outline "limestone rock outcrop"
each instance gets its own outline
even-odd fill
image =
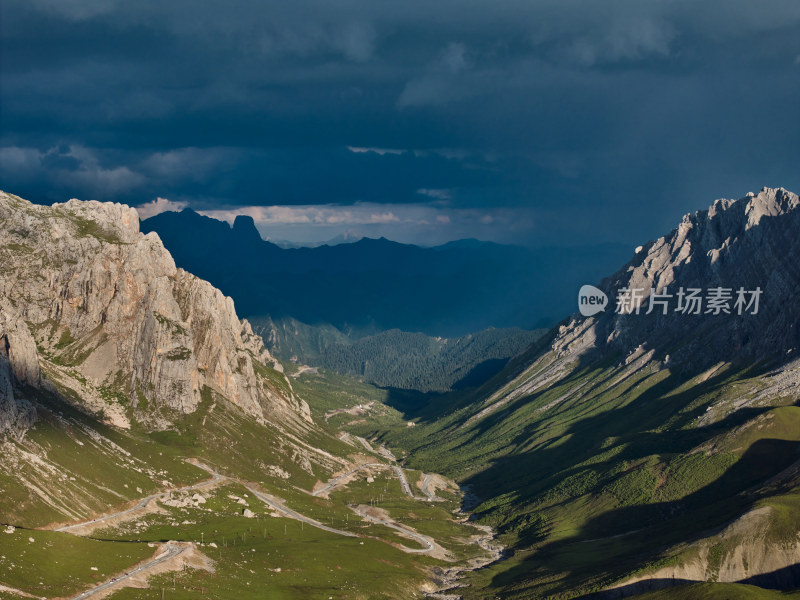
[[[482,403],[482,409],[467,421],[467,426],[495,412],[516,399],[528,396],[559,383],[579,367],[609,360],[619,368],[620,377],[646,367],[658,370],[665,368],[683,377],[698,375],[722,363],[771,362],[777,375],[772,379],[795,394],[800,377],[797,370],[783,367],[796,359],[800,343],[800,241],[800,198],[783,188],[766,188],[737,200],[717,200],[706,210],[686,215],[675,230],[638,248],[630,262],[597,285],[609,298],[605,311],[586,317],[576,312],[517,363],[517,372]],[[681,288],[684,294],[696,289],[704,301],[699,310],[678,311]],[[731,292],[725,310],[709,311],[708,294],[718,287]],[[759,289],[758,306],[736,308],[738,290],[744,290],[747,303],[754,299],[752,293]],[[627,290],[639,290],[639,301],[628,297],[617,312],[618,301]],[[556,403],[582,394],[578,388],[564,395]],[[660,295],[661,304],[654,302],[653,294]],[[751,400],[742,399],[737,406],[743,406]]]
[[[261,421],[267,414],[293,420],[309,422],[308,408],[302,400],[270,384],[264,370],[273,368],[271,356],[246,322],[238,320],[232,300],[206,282],[178,268],[156,234],[140,234],[138,213],[126,205],[74,200],[50,206],[35,205],[13,195],[0,193],[0,296],[15,307],[23,324],[27,322],[47,359],[75,370],[92,384],[126,396],[139,414],[155,409],[161,414],[193,412],[202,401],[204,388],[214,391]]]
[[[42,380],[37,349],[27,326],[13,307],[0,297],[0,438],[7,436],[18,438],[24,435],[25,431],[33,424],[36,414],[34,407],[25,397],[25,389],[38,388],[42,385]]]
[[[653,349],[657,358],[668,359],[671,367],[698,371],[717,362],[756,357],[765,358],[791,354],[800,344],[800,306],[797,302],[800,286],[800,201],[797,195],[781,188],[764,188],[757,194],[750,194],[738,200],[717,200],[706,210],[686,215],[678,227],[669,234],[644,245],[625,266],[598,286],[611,298],[605,313],[587,319],[577,314],[562,328],[552,346],[558,353],[578,356],[593,349],[629,355]],[[725,304],[728,312],[714,313],[707,301],[698,313],[677,311],[681,287],[685,293],[694,288],[706,301],[710,292],[720,288],[731,297]],[[616,302],[625,288],[642,291],[640,302],[623,301],[624,311],[615,313]],[[748,304],[753,298],[751,292],[759,290],[758,307],[736,306],[739,289],[744,291],[744,299]],[[648,315],[653,290],[667,302],[667,315],[663,305],[655,303]],[[634,304],[640,304],[638,315],[633,310]]]

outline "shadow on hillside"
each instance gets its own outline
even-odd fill
[[[473,387],[447,392],[422,392],[414,390],[391,387],[379,387],[386,392],[384,403],[402,413],[405,420],[415,420],[419,424],[433,424],[459,408],[476,401],[478,388]]]
[[[474,366],[453,385],[450,392],[436,391],[424,392],[387,386],[376,386],[386,391],[387,395],[383,402],[401,412],[405,420],[415,420],[420,424],[429,424],[434,423],[452,412],[469,406],[488,397],[497,387],[520,373],[528,364],[548,349],[556,331],[555,329],[543,335],[529,346],[525,351],[509,359],[488,359]]]
[[[571,424],[539,446],[534,446],[521,453],[507,454],[494,459],[488,467],[468,480],[479,495],[490,492],[492,496],[519,491],[525,498],[551,488],[570,475],[588,471],[603,473],[612,462],[634,461],[651,455],[685,453],[721,433],[744,423],[769,409],[765,408],[743,408],[708,426],[683,429],[705,413],[705,404],[681,413],[697,396],[721,390],[731,377],[744,374],[747,370],[729,372],[712,377],[705,382],[685,391],[668,395],[685,381],[674,374],[646,390],[628,404],[589,416],[580,414],[568,419],[563,414],[532,420],[502,442],[508,451],[524,447],[556,427],[561,427],[560,419]],[[541,392],[516,401],[496,414],[487,416],[467,433],[471,439],[486,436],[488,440],[497,437],[493,429],[506,424],[510,414],[539,398]],[[625,447],[609,460],[596,462],[588,467],[575,466],[564,470],[563,465],[577,465],[606,451],[608,440],[614,440],[613,445]],[[582,375],[576,374],[565,380],[565,387],[573,386]],[[669,430],[659,431],[670,420]],[[587,407],[586,413],[598,407]],[[603,384],[592,382],[593,388]]]
[[[698,583],[699,582],[687,579],[675,578],[661,578],[657,579],[648,579],[611,589],[580,596],[578,600],[617,600],[651,592],[670,588],[683,585],[689,585]]]
[[[733,519],[750,509],[756,501],[770,493],[757,487],[797,460],[797,442],[777,439],[762,439],[753,443],[740,459],[721,476],[706,486],[678,500],[625,507],[609,511],[589,519],[574,537],[544,544],[525,561],[495,578],[494,584],[499,585],[515,580],[543,577],[548,573],[564,573],[563,582],[547,592],[555,595],[573,590],[577,582],[586,581],[599,574],[620,575],[658,557],[660,551],[675,544],[688,543],[714,534]],[[761,585],[757,580],[777,585],[779,581],[796,587],[797,570],[755,577],[747,583]]]
[[[451,386],[452,390],[456,391],[479,387],[488,381],[503,370],[508,363],[509,359],[498,358],[494,359],[487,359],[475,365],[462,377]]]
[[[770,572],[753,576],[740,581],[739,583],[754,585],[763,588],[781,590],[794,590],[800,588],[800,562],[795,564]]]
[[[591,593],[580,597],[580,600],[618,600],[635,596],[649,592],[667,589],[673,587],[703,583],[699,581],[679,578],[657,578],[638,581],[612,589]],[[787,567],[734,582],[727,582],[750,585],[772,590],[789,591],[800,588],[800,564],[794,564]]]
[[[441,392],[423,392],[416,390],[391,387],[379,387],[387,393],[384,403],[402,413],[404,419],[408,420],[420,418],[425,413],[436,409],[441,406],[443,399],[449,394]]]
[[[489,359],[476,364],[465,374],[452,385],[450,391],[429,391],[425,392],[414,389],[410,389],[387,386],[376,386],[388,392],[385,403],[403,413],[405,420],[420,419],[424,421],[434,421],[442,416],[444,412],[456,404],[462,405],[473,400],[478,389],[502,371],[509,364],[509,359]]]
[[[513,497],[521,500],[541,498],[569,480],[583,489],[566,491],[566,497],[594,497],[602,488],[631,472],[623,469],[610,481],[608,475],[613,469],[651,457],[684,454],[772,409],[768,407],[745,407],[701,428],[693,425],[706,413],[707,402],[692,404],[698,397],[723,392],[732,380],[759,375],[767,369],[763,366],[731,368],[685,390],[675,392],[689,377],[672,374],[646,389],[625,404],[614,406],[618,395],[637,382],[616,382],[611,393],[598,391],[620,373],[607,365],[611,357],[576,369],[558,384],[566,392],[582,384],[587,395],[571,407],[555,408],[534,419],[522,409],[534,402],[543,403],[547,389],[519,399],[461,432],[464,448],[474,447],[483,435],[488,441],[484,456],[494,454],[489,466],[464,481],[482,498]],[[765,438],[754,443],[737,462],[709,484],[679,500],[631,506],[588,517],[580,531],[568,540],[546,543],[547,527],[557,527],[558,523],[545,524],[533,513],[517,517],[522,523],[507,523],[527,546],[542,544],[529,559],[494,577],[494,589],[523,580],[552,578],[557,573],[564,574],[563,581],[548,589],[548,595],[574,592],[576,582],[589,580],[604,573],[624,574],[657,555],[659,548],[699,538],[700,533],[721,526],[748,509],[759,496],[740,493],[773,476],[796,460],[797,442]],[[605,459],[590,462],[611,448],[618,449]],[[606,410],[597,405],[601,398],[610,405]],[[457,454],[463,446],[455,446],[448,454]],[[517,411],[528,418],[513,420]],[[556,436],[549,435],[551,426],[558,429]],[[591,502],[579,510],[591,510]]]

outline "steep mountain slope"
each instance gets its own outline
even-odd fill
[[[112,470],[141,471],[129,458],[145,439],[121,441],[115,427],[160,440],[184,437],[178,444],[218,453],[214,446],[234,434],[244,448],[249,430],[262,439],[261,460],[271,457],[275,472],[306,472],[335,470],[348,462],[316,446],[350,450],[313,424],[307,404],[293,393],[290,382],[246,322],[237,318],[232,301],[209,284],[178,268],[155,234],[139,234],[137,212],[123,205],[76,201],[39,207],[9,194],[0,194],[0,227],[4,233],[0,259],[0,432],[21,441],[39,413],[42,423],[25,448],[8,445],[0,470],[8,476],[6,492],[13,487],[26,507],[42,502],[61,515],[74,516],[109,499],[91,487],[125,479],[110,474]],[[112,441],[93,445],[102,453],[95,476],[75,467],[86,441],[71,431]],[[52,489],[62,481],[76,481],[72,501],[54,503]],[[214,462],[236,464],[236,444]],[[139,487],[151,487],[157,480],[157,470],[144,469],[153,476]],[[181,477],[197,469],[172,464]],[[14,476],[29,468],[32,476],[22,481]],[[49,429],[46,444],[37,436]],[[44,448],[49,445],[62,451],[53,453]],[[261,427],[272,432],[255,434]]]
[[[506,560],[476,574],[466,597],[481,598],[498,590],[507,598],[574,596],[615,586],[603,596],[618,597],[684,581],[737,582],[790,589],[799,584],[800,478],[798,451],[800,439],[800,365],[797,361],[800,281],[799,256],[800,204],[797,196],[785,190],[767,188],[736,201],[717,201],[707,210],[688,215],[674,232],[644,246],[628,264],[598,286],[611,298],[607,310],[591,317],[574,315],[480,390],[465,395],[451,394],[423,407],[396,405],[406,411],[392,428],[384,420],[351,428],[359,434],[381,434],[387,442],[405,447],[411,465],[447,473],[469,484],[483,501],[477,508],[487,522],[496,523],[515,552]],[[679,289],[699,288],[705,303],[699,313],[677,311]],[[718,287],[732,290],[728,313],[716,312],[708,299]],[[761,288],[759,307],[743,305],[741,315],[735,304],[740,287],[747,293]],[[630,309],[624,289],[642,289],[640,311]],[[666,315],[655,294],[673,294]],[[404,427],[409,418],[418,426]],[[621,312],[613,310],[621,297]]]
[[[274,355],[285,361],[296,362],[307,364],[315,364],[328,347],[335,344],[350,344],[353,339],[359,337],[351,331],[339,329],[329,324],[309,325],[291,317],[276,318],[268,317],[253,317],[254,330],[263,338],[265,344]]]
[[[5,194],[0,200],[0,221],[7,237],[3,248],[0,292],[35,330],[38,342],[53,359],[75,369],[94,384],[125,395],[136,411],[151,403],[154,408],[189,413],[198,408],[202,387],[207,386],[254,416],[263,417],[265,411],[284,406],[287,417],[300,413],[303,406],[258,384],[253,362],[271,359],[247,323],[238,321],[232,301],[210,285],[178,268],[156,236],[139,234],[137,213],[126,206],[74,201],[50,207],[36,206]]]
[[[428,249],[381,239],[362,239],[354,243],[308,248],[284,249],[260,239],[252,219],[239,216],[232,226],[184,209],[181,213],[164,212],[142,222],[143,232],[156,231],[179,266],[206,279],[234,298],[241,313],[249,318],[270,316],[277,320],[288,316],[313,325],[329,323],[342,330],[354,329],[372,333],[395,328],[438,336],[458,336],[491,327],[532,327],[541,322],[551,324],[564,310],[581,281],[596,279],[622,261],[630,250],[621,244],[591,247],[531,249],[469,240]]]

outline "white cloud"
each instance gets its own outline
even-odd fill
[[[492,152],[480,151],[464,148],[452,148],[444,147],[440,148],[418,149],[406,149],[379,147],[348,146],[346,146],[348,151],[358,154],[362,154],[373,153],[381,156],[411,154],[415,157],[422,158],[433,156],[440,156],[447,159],[458,160],[464,160],[470,157],[474,157],[491,162],[495,161],[496,157]],[[427,195],[427,189],[423,188],[416,192]]]
[[[109,13],[117,9],[121,2],[106,0],[28,0],[38,9],[43,12],[53,14],[74,21],[81,21],[90,19],[105,14]]]
[[[79,190],[84,197],[112,200],[115,195],[132,191],[145,183],[145,177],[127,166],[106,166],[101,163],[95,150],[79,145],[72,145],[67,148],[54,147],[44,150],[27,147],[8,146],[0,149],[0,173],[5,181],[14,184],[36,180],[48,181],[60,188]]]
[[[41,161],[42,155],[37,149],[12,146],[0,148],[0,173],[7,177],[13,174],[17,177],[35,174],[41,167]]]
[[[344,207],[331,205],[271,206],[249,206],[232,209],[226,209],[198,211],[202,214],[232,223],[237,215],[247,215],[252,217],[256,223],[266,226],[283,225],[358,225],[398,223],[402,221],[409,222],[415,221],[410,217],[402,218],[398,217],[395,210],[386,210],[384,205],[367,203]]]
[[[85,167],[75,171],[66,171],[58,176],[57,180],[65,184],[86,190],[91,194],[99,197],[108,198],[118,194],[128,192],[144,183],[144,178],[127,167],[118,167],[106,169],[95,166],[90,168]]]
[[[138,213],[141,219],[146,219],[164,212],[178,212],[182,210],[187,206],[186,202],[175,201],[174,202],[162,197],[159,197],[152,201],[136,207]]]
[[[359,21],[353,21],[333,26],[326,24],[315,23],[304,20],[302,24],[292,23],[273,23],[269,30],[260,33],[255,40],[245,40],[244,47],[265,56],[290,56],[305,57],[334,53],[353,63],[366,63],[374,56],[377,33],[371,23]]]
[[[348,59],[354,62],[361,63],[367,62],[373,55],[375,45],[376,33],[374,29],[371,25],[362,23],[350,23],[343,28],[338,34],[333,37],[332,43],[332,47],[338,50]]]
[[[73,158],[80,164],[76,170],[58,170],[53,174],[57,182],[85,190],[93,196],[108,198],[121,193],[129,192],[145,182],[145,177],[126,166],[120,166],[108,168],[102,166],[94,150],[80,145],[72,145],[66,153],[60,153],[54,148],[47,153]]]
[[[401,221],[393,212],[385,212],[383,213],[375,213],[370,215],[369,222],[374,224],[379,223],[383,224],[390,223],[396,223]]]
[[[440,62],[448,70],[454,73],[464,70],[467,66],[466,53],[466,45],[459,43],[450,43],[444,50],[440,58]]]
[[[212,177],[214,172],[233,163],[240,156],[241,152],[233,149],[216,147],[208,148],[184,147],[162,152],[158,152],[150,155],[142,162],[142,166],[145,171],[161,180],[173,181],[183,179],[189,179],[195,181],[203,181]]]

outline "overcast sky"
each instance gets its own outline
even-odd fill
[[[142,207],[145,214],[188,206],[222,218],[251,213],[266,237],[317,242],[346,232],[424,243],[471,237],[535,244],[569,244],[617,241],[637,245],[674,227],[683,213],[704,207],[717,197],[740,197],[765,185],[800,190],[800,3],[796,0],[729,1],[565,0],[477,1],[346,0],[328,1],[66,0],[3,0],[0,78],[0,180],[3,189],[38,202],[62,201],[71,197],[119,201]]]

